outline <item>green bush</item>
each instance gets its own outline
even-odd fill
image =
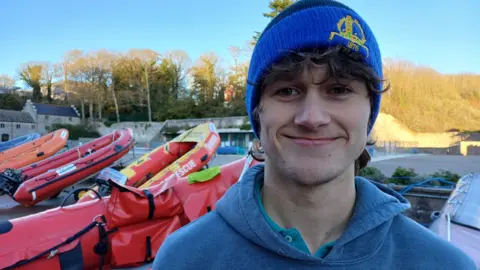
[[[69,140],[77,140],[82,137],[87,138],[96,138],[101,136],[93,127],[85,125],[81,125],[61,124],[52,124],[52,125],[48,127],[49,132],[50,132],[63,128],[68,130],[69,132]]]
[[[451,172],[447,170],[439,170],[431,175],[431,177],[436,177],[445,179],[447,181],[453,182],[457,183],[460,178],[462,178],[458,174]],[[438,183],[443,186],[448,185],[448,184],[440,182]]]
[[[251,124],[247,123],[245,123],[240,126],[240,130],[251,130],[252,128]]]
[[[419,183],[431,178],[441,178],[448,181],[457,183],[461,177],[457,174],[447,170],[440,170],[432,174],[419,174],[415,172],[413,168],[407,168],[397,167],[396,169],[390,178],[385,176],[378,168],[372,167],[367,167],[359,171],[359,176],[361,176],[374,181],[387,184],[388,183],[399,185],[407,185]],[[432,186],[448,186],[448,184],[435,180],[427,182],[427,185]]]
[[[392,177],[414,177],[419,175],[411,168],[407,168],[397,167],[393,174],[392,173]]]
[[[397,167],[388,182],[391,183],[401,185],[408,185],[412,183],[413,178],[418,176],[418,174],[411,168],[407,168]]]
[[[114,124],[115,123],[117,122],[115,121],[113,121],[107,120],[103,122],[106,127],[112,127],[110,126]]]
[[[367,179],[381,183],[385,183],[388,178],[377,168],[373,167],[367,167],[360,170],[359,175],[360,176],[367,178]]]

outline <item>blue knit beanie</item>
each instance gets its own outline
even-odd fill
[[[270,67],[283,59],[287,51],[299,51],[307,49],[334,47],[340,45],[360,53],[366,64],[373,68],[379,77],[383,77],[381,55],[374,35],[367,24],[355,11],[344,5],[332,0],[300,0],[287,8],[274,18],[265,28],[254,49],[251,59],[248,75],[248,82],[246,92],[246,107],[254,133],[259,137],[259,124],[254,117],[253,112],[260,100],[261,91],[259,84]],[[368,131],[370,133],[380,109],[381,95],[375,93],[372,99],[372,109]],[[381,89],[381,85],[377,85],[377,89]]]

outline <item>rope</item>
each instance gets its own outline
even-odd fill
[[[95,220],[83,229],[71,237],[68,238],[63,242],[37,255],[29,259],[20,261],[4,269],[5,270],[15,269],[16,268],[27,264],[39,259],[44,256],[48,254],[48,258],[50,258],[54,256],[58,253],[58,249],[63,246],[71,243],[75,240],[79,238],[88,232],[92,229],[101,224],[106,225],[103,223],[98,222],[94,219]]]

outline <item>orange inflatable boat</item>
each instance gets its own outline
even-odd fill
[[[25,168],[24,170],[7,170],[0,174],[0,190],[8,194],[16,201],[25,206],[31,206],[41,201],[51,197],[77,182],[97,173],[104,168],[109,166],[129,152],[134,144],[133,134],[131,129],[120,129],[89,143]]]
[[[13,148],[12,148],[0,153],[0,172],[1,172],[8,168],[13,169],[17,169],[52,156],[65,146],[67,142],[69,133],[67,129],[60,129],[29,142]]]
[[[144,190],[129,186],[123,185],[112,179],[106,181],[112,188],[110,196],[95,200],[49,210],[29,216],[6,221],[0,221],[0,243],[8,243],[8,245],[0,245],[0,269],[63,269],[67,266],[72,269],[93,269],[140,266],[151,261],[167,236],[181,227],[214,209],[217,201],[239,178],[248,167],[258,163],[249,156],[221,167],[215,167],[191,174],[187,177],[179,178],[174,173],[160,184],[151,186]]]
[[[126,177],[118,177],[127,179],[121,183],[128,186],[141,187],[139,188],[144,189],[150,186],[161,182],[173,174],[177,175],[177,177],[182,177],[199,170],[209,162],[216,152],[216,150],[220,144],[220,137],[213,123],[203,123],[181,134],[163,146],[146,155],[139,160],[119,172]],[[96,198],[95,194],[91,192],[81,197],[78,202],[84,202]],[[101,188],[99,193],[102,197],[108,195],[109,189],[108,188]],[[162,158],[162,164],[158,166],[158,159]]]

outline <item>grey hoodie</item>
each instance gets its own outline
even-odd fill
[[[390,188],[359,177],[355,179],[357,195],[354,213],[344,233],[335,243],[332,249],[323,259],[304,252],[291,245],[278,232],[274,231],[260,211],[259,206],[255,198],[255,185],[257,181],[263,181],[263,165],[258,165],[249,169],[240,181],[230,188],[217,203],[217,209],[189,224],[169,236],[159,250],[152,269],[363,269],[446,269],[465,270],[476,269],[474,262],[459,249],[438,237],[401,213],[410,207],[409,202]]]

